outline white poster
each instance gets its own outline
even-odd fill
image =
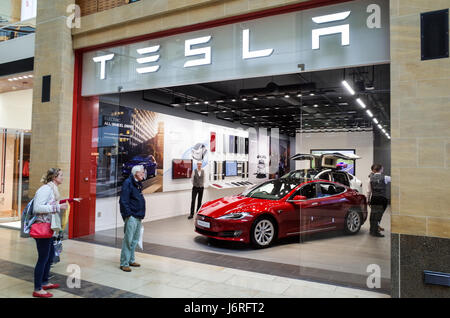
[[[21,21],[28,20],[36,17],[37,13],[37,0],[22,0],[21,11]]]

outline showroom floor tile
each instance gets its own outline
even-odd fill
[[[130,273],[125,273],[118,268],[121,249],[72,240],[66,240],[63,244],[64,248],[60,263],[53,267],[54,280],[63,286],[54,292],[56,298],[102,297],[138,297],[201,298],[234,298],[239,297],[260,298],[307,297],[389,297],[384,294],[326,284],[311,282],[250,271],[194,262],[185,260],[137,252],[136,259],[143,266],[135,269]],[[30,297],[33,289],[33,272],[36,256],[34,239],[20,239],[18,230],[0,229],[0,239],[3,243],[0,247],[0,297]],[[69,288],[66,284],[69,264],[77,264],[81,270],[81,289]]]

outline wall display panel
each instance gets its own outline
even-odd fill
[[[189,159],[176,159],[172,160],[172,178],[175,179],[181,179],[190,178],[192,177],[193,165],[193,160]]]
[[[234,176],[238,176],[237,163],[237,161],[226,161],[225,164],[225,176],[229,177]]]
[[[216,152],[216,134],[215,132],[211,132],[210,143],[210,151],[212,152]]]
[[[159,114],[150,111],[116,105],[100,101],[99,106],[98,129],[97,191],[97,197],[105,197],[114,196],[118,194],[124,180],[130,176],[132,167],[136,165],[144,165],[145,179],[143,183],[144,191],[152,185],[150,192],[161,192],[163,187],[163,180],[158,175],[158,170],[162,173],[164,158],[164,120]],[[153,178],[157,178],[151,182],[146,181]]]

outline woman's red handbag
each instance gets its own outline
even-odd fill
[[[53,232],[54,232],[51,228],[51,224],[49,223],[33,223],[31,227],[30,232],[30,236],[37,239],[42,238],[50,238],[53,236]]]

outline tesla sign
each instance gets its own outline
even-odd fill
[[[81,93],[85,96],[118,92],[118,86],[123,91],[130,91],[252,77],[267,76],[318,70],[389,62],[389,0],[363,0],[279,15],[198,31],[91,52],[85,53],[83,57],[83,88]],[[305,64],[304,70],[299,69],[298,64]]]

